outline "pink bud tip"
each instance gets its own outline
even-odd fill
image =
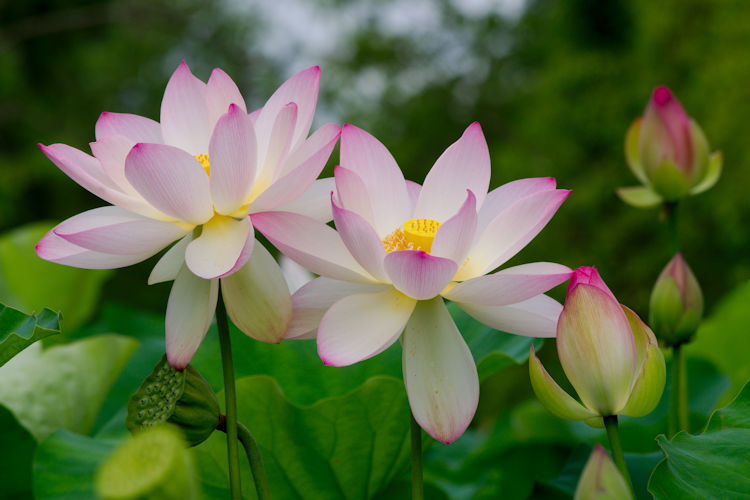
[[[665,86],[658,86],[654,91],[653,95],[653,99],[654,103],[658,106],[662,106],[667,104],[673,99],[673,95],[671,91]]]
[[[577,285],[582,284],[593,286],[600,289],[612,298],[618,304],[617,300],[600,276],[596,267],[590,266],[582,266],[573,271],[573,274],[570,280],[567,292],[566,299],[572,292]]]

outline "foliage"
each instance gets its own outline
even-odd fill
[[[59,325],[60,315],[48,309],[43,310],[38,314],[29,316],[8,306],[0,305],[0,367],[14,356],[30,345],[51,335],[60,334]]]

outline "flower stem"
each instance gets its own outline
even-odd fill
[[[411,440],[411,462],[412,500],[423,500],[424,496],[423,474],[422,465],[422,430],[412,414],[410,414],[411,428],[410,426]]]
[[[237,424],[239,442],[241,442],[246,452],[250,465],[254,480],[257,496],[259,500],[271,499],[270,489],[260,450],[254,438],[249,430],[239,421]]]
[[[614,461],[619,470],[629,487],[631,494],[633,493],[632,481],[625,462],[618,425],[618,419],[617,415],[603,416],[604,425],[606,429]]]
[[[232,354],[227,315],[220,289],[219,291],[216,314],[223,372],[225,397],[226,415],[227,450],[231,498],[233,500],[241,500],[242,496],[239,464],[236,395]]]
[[[664,211],[664,216],[666,220],[667,230],[672,252],[676,254],[680,251],[680,247],[677,217],[677,202],[665,202],[663,207]]]
[[[669,425],[670,438],[680,431],[689,431],[689,414],[687,384],[687,377],[684,353],[682,349],[682,343],[673,345],[672,374],[670,401],[670,427]]]

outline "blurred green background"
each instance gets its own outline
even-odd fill
[[[475,119],[483,125],[493,161],[492,187],[520,177],[552,176],[574,192],[540,236],[510,263],[554,261],[571,266],[596,265],[619,299],[646,317],[651,284],[671,256],[657,210],[635,210],[617,200],[615,187],[636,184],[623,159],[623,138],[628,125],[643,109],[655,85],[668,85],[703,128],[713,149],[725,152],[724,176],[711,191],[685,201],[680,208],[680,228],[684,253],[703,286],[709,313],[719,297],[750,276],[750,215],[749,124],[744,112],[750,99],[750,3],[739,0],[721,2],[688,0],[648,1],[548,0],[495,2],[491,0],[277,0],[273,2],[132,0],[108,1],[32,0],[0,3],[0,231],[42,219],[58,221],[103,203],[62,174],[34,144],[63,142],[85,150],[94,138],[94,124],[101,111],[131,112],[157,119],[162,93],[170,74],[183,58],[204,81],[215,65],[235,78],[251,109],[259,107],[284,78],[315,63],[323,69],[316,124],[351,122],[375,134],[391,151],[409,178],[420,182],[439,154]],[[126,272],[118,271],[106,283],[101,301],[116,300],[162,312],[170,284],[144,286],[155,258]],[[338,161],[335,151],[328,169]]]

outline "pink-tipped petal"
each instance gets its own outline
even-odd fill
[[[194,274],[205,279],[212,279],[224,276],[238,269],[244,262],[240,262],[243,257],[245,262],[250,256],[250,252],[243,252],[248,245],[252,249],[254,231],[249,217],[245,217],[238,221],[234,218],[216,215],[209,221],[203,225],[201,234],[188,245],[185,255],[185,260],[188,267]]]
[[[495,217],[475,243],[469,254],[468,259],[459,271],[456,279],[461,281],[482,275],[500,266],[518,252],[536,236],[544,227],[570,193],[566,190],[555,190],[538,192],[523,198],[512,204]]]
[[[209,144],[210,174],[210,185],[213,204],[217,212],[224,215],[230,215],[239,209],[249,193],[256,173],[257,149],[253,127],[244,110],[235,104],[231,104],[228,111],[217,122]]]
[[[285,339],[309,338],[315,338],[319,324],[327,310],[336,302],[349,295],[381,292],[391,288],[387,285],[373,285],[335,280],[323,277],[319,277],[302,286],[292,296],[292,318]]]
[[[451,301],[487,306],[505,306],[524,301],[541,294],[562,283],[570,278],[572,271],[565,266],[553,263],[541,262],[521,265],[505,269],[493,274],[481,276],[458,284],[442,295]]]
[[[259,341],[270,343],[280,343],[289,324],[292,312],[291,297],[281,270],[272,256],[259,242],[255,241],[251,256],[245,265],[229,276],[221,279],[222,292],[227,311],[234,324],[247,335]]]
[[[97,121],[95,128],[95,134],[97,141],[109,136],[121,136],[130,140],[133,144],[138,142],[159,143],[163,143],[161,128],[160,124],[153,120],[138,115],[122,113],[103,112]]]
[[[208,118],[208,128],[209,134],[213,133],[214,127],[220,118],[228,111],[229,107],[233,104],[238,107],[246,114],[247,110],[244,99],[234,81],[221,69],[215,68],[212,72],[206,86],[206,103]]]
[[[320,222],[326,223],[332,221],[332,210],[330,200],[330,194],[334,188],[334,178],[324,178],[315,180],[307,190],[294,200],[279,207],[278,211],[295,213],[309,217]]]
[[[587,284],[595,287],[599,289],[609,296],[613,301],[618,302],[614,295],[600,276],[596,267],[583,266],[573,270],[568,287],[566,296],[569,296],[578,284]]]
[[[477,214],[476,209],[476,198],[472,192],[468,191],[466,198],[458,212],[440,226],[432,243],[431,254],[435,256],[451,259],[459,266],[463,264],[472,246],[476,229]]]
[[[56,166],[77,183],[93,194],[110,203],[143,215],[149,216],[156,212],[148,203],[139,197],[135,197],[122,192],[117,186],[114,181],[105,174],[99,161],[89,155],[69,146],[62,144],[53,144],[49,146],[39,144],[40,149]]]
[[[452,260],[434,256],[422,251],[410,250],[403,250],[390,252],[384,259],[384,267],[394,286],[406,295],[418,300],[431,299],[440,293],[451,280],[459,266]]]
[[[69,218],[54,229],[55,234],[80,247],[102,253],[128,255],[149,253],[153,254],[188,233],[192,228],[146,218],[115,206],[108,206],[90,210]]]
[[[568,296],[557,326],[557,346],[559,358],[568,379],[575,388],[585,406],[601,415],[616,415],[625,405],[630,395],[635,369],[635,348],[633,335],[627,319],[620,305],[602,290],[592,285],[578,284]]]
[[[125,175],[130,184],[152,205],[162,212],[179,220],[194,224],[201,224],[209,220],[214,215],[211,201],[209,180],[203,168],[197,160],[184,151],[173,146],[139,143],[134,146],[126,158]]]
[[[477,236],[481,235],[492,220],[502,211],[517,201],[532,194],[543,191],[550,191],[556,188],[556,178],[548,177],[542,178],[528,178],[515,180],[502,185],[491,191],[487,195],[478,213],[477,230]]]
[[[193,234],[189,233],[164,253],[152,270],[147,282],[150,285],[167,281],[173,281],[185,263],[185,251],[188,245],[193,239]]]
[[[354,171],[338,165],[334,170],[336,194],[341,207],[354,212],[374,226],[374,220],[372,206],[366,186],[360,177]]]
[[[218,297],[219,280],[205,280],[192,274],[185,265],[176,277],[169,296],[166,314],[166,350],[168,361],[175,369],[182,370],[189,363],[204,337],[212,321]]]
[[[138,254],[119,255],[102,253],[84,249],[56,235],[51,229],[35,246],[36,253],[42,259],[68,266],[89,269],[109,269],[129,266],[142,261],[154,255],[157,251]]]
[[[112,135],[102,137],[97,141],[89,144],[94,155],[99,162],[104,173],[114,183],[118,190],[132,197],[141,198],[140,194],[132,187],[125,177],[124,171],[125,161],[127,155],[135,144],[132,140],[120,135]]]
[[[530,337],[551,338],[556,336],[558,319],[563,307],[555,300],[545,295],[539,295],[530,299],[506,306],[484,306],[471,303],[456,302],[458,306],[477,320],[495,329],[506,332]]]
[[[418,302],[391,288],[379,292],[349,295],[334,303],[323,316],[319,326],[317,339],[318,353],[325,364],[333,366],[346,366],[371,357],[383,351],[397,340]]]
[[[363,268],[380,281],[386,283],[390,282],[384,267],[384,260],[386,256],[384,245],[369,222],[356,213],[339,207],[335,202],[331,194],[334,221],[339,234],[344,243],[351,254]]]
[[[250,207],[250,212],[273,210],[293,201],[307,191],[323,169],[333,149],[338,138],[338,132],[328,135],[328,142],[291,171],[277,180],[253,201]]]
[[[352,125],[346,124],[342,130],[340,151],[341,159],[341,166],[351,170],[359,176],[367,189],[372,209],[374,226],[380,238],[384,238],[412,216],[411,204],[403,174],[390,153],[383,144],[367,132]]]
[[[404,380],[412,413],[419,425],[438,441],[448,444],[457,439],[471,423],[477,407],[479,395],[479,379],[472,355],[440,297],[427,301],[419,302],[406,326],[402,339],[402,367]]]
[[[169,80],[163,98],[161,106],[161,127],[164,143],[183,149],[192,155],[206,154],[208,150],[209,136],[210,131],[206,103],[206,85],[192,74],[186,63],[182,61]]]
[[[477,199],[477,205],[481,206],[488,190],[491,170],[489,153],[486,141],[479,124],[475,122],[466,129],[461,138],[449,147],[438,159],[426,177],[414,213],[414,218],[425,218],[444,221],[456,213],[464,202],[467,189],[473,192]]]
[[[255,228],[266,236],[269,241],[290,258],[317,274],[331,278],[349,281],[371,283],[375,280],[359,264],[352,256],[335,230],[325,224],[305,216],[289,212],[261,212],[250,216]]]
[[[284,160],[283,164],[277,170],[274,180],[284,176],[289,173],[295,170],[301,165],[314,157],[322,159],[321,170],[325,165],[335,144],[340,135],[341,129],[338,125],[332,124],[327,124],[316,130],[311,136],[291,150]],[[319,155],[321,151],[328,151],[328,155],[323,156]]]
[[[308,135],[316,106],[320,77],[320,69],[317,65],[297,73],[282,84],[259,111],[257,116],[256,127],[258,134],[259,143],[262,147],[270,141],[272,127],[277,115],[282,108],[290,103],[294,103],[299,111],[290,143],[293,147],[302,142]]]

